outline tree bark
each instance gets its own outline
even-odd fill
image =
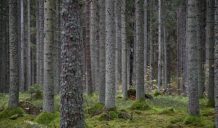
[[[197,80],[197,68],[196,70],[197,64],[197,57],[196,59],[197,53],[197,46],[196,33],[197,35],[196,28],[197,27],[196,18],[197,14],[196,9],[197,0],[188,0],[188,23],[187,32],[188,52],[189,50],[188,57],[188,76],[189,94],[189,104],[188,111],[189,109],[189,114],[195,116],[200,116],[199,107],[198,91]]]
[[[149,36],[150,40],[149,43],[150,41],[150,55],[149,60],[150,74],[150,87],[152,87],[153,81],[152,82],[153,78],[153,28],[152,30],[153,22],[153,0],[150,0],[150,6],[149,4],[150,8],[150,38]]]
[[[147,15],[148,9],[148,4],[147,0],[144,0],[144,78],[145,90],[146,92],[147,79],[146,75],[147,77],[147,55],[148,51],[147,47],[148,41],[148,15],[147,17],[148,13]]]
[[[161,0],[158,0],[158,47],[159,45],[158,50],[158,88],[160,91],[161,85],[161,51],[162,47],[161,38]]]
[[[83,103],[82,80],[82,44],[81,39],[82,41],[81,28],[81,19],[82,7],[81,2],[80,0],[76,0],[72,1],[62,0],[63,5],[62,14],[62,26],[63,29],[62,34],[63,32],[62,41],[62,48],[61,52],[62,58],[62,62],[61,93],[61,110],[60,127],[63,128],[85,128],[85,121]],[[68,16],[70,15],[71,17]]]
[[[40,45],[39,51],[40,53],[39,60],[40,58],[39,64],[40,62],[40,70],[39,72],[40,76],[39,74],[40,78],[39,81],[40,85],[44,85],[44,56],[43,58],[44,54],[44,10],[43,12],[44,6],[44,0],[39,0],[39,27],[40,33],[39,37]]]

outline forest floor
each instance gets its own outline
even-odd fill
[[[116,109],[112,110],[105,110],[103,106],[97,106],[101,103],[98,103],[98,94],[94,94],[90,97],[85,94],[84,95],[85,119],[87,128],[146,128],[214,128],[214,119],[215,111],[213,107],[207,107],[208,102],[206,98],[200,98],[200,110],[201,114],[200,118],[194,117],[188,115],[188,98],[186,97],[176,95],[174,96],[167,96],[162,94],[157,96],[152,95],[154,99],[145,99],[146,102],[142,101],[138,102],[142,105],[137,108],[137,101],[130,99],[126,100],[122,99],[121,93],[116,93]],[[27,108],[23,107],[26,113],[19,115],[15,113],[15,115],[11,114],[4,116],[5,113],[4,112],[7,107],[8,101],[8,95],[0,94],[0,113],[0,128],[38,128],[51,127],[58,128],[60,119],[60,95],[55,95],[55,109],[56,113],[52,115],[46,115],[45,122],[40,122],[38,118],[41,118],[38,112],[39,109],[42,109],[43,103],[42,99],[30,99],[31,95],[27,93],[20,93],[20,98],[19,96],[21,102],[28,102]],[[136,107],[132,106],[135,102]],[[29,111],[33,108],[32,112]]]

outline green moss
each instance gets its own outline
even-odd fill
[[[153,93],[154,96],[164,95],[162,94],[164,93],[158,90],[155,90]]]
[[[40,124],[48,124],[52,122],[55,118],[60,117],[60,113],[57,112],[55,113],[43,112],[39,114],[35,120],[35,122],[39,123]]]
[[[176,111],[172,108],[168,108],[164,109],[164,110],[159,113],[161,114],[174,114],[175,112]]]
[[[190,125],[197,126],[202,126],[203,125],[201,119],[199,117],[195,116],[186,116],[188,117],[184,118],[183,123],[187,125],[192,124]]]
[[[215,102],[212,100],[208,100],[207,105],[207,107],[214,107],[215,106]]]
[[[184,119],[184,117],[179,117],[181,118],[172,118],[174,119],[170,121],[170,123],[175,124],[179,122],[182,122]]]
[[[97,102],[99,103],[96,103],[91,107],[86,108],[85,111],[85,112],[90,113],[92,113],[96,111],[104,109],[105,105],[101,103]]]
[[[22,116],[24,113],[25,115],[25,113],[22,108],[18,107],[14,107],[16,108],[7,108],[3,110],[0,114],[0,120],[2,120],[6,119],[15,115],[20,116]]]
[[[108,117],[106,113],[101,113],[103,114],[98,115],[97,120],[102,121],[107,121],[108,119]]]
[[[112,119],[117,119],[118,118],[118,114],[116,112],[112,111],[109,112],[110,116],[110,119],[114,120]]]
[[[89,118],[91,116],[89,114],[85,114],[85,118]]]
[[[149,110],[150,108],[151,107],[147,104],[145,99],[140,99],[135,101],[131,104],[130,109],[133,110]]]
[[[56,128],[60,128],[60,117],[59,117],[55,119],[50,123],[49,127]]]

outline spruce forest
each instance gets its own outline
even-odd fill
[[[0,128],[218,128],[218,0],[0,0]]]

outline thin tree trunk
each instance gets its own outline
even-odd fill
[[[48,0],[44,2],[44,29],[45,33],[44,40],[44,77],[44,92],[45,92],[43,96],[43,111],[46,112],[54,113],[54,82],[53,84],[54,78],[54,71],[53,58],[54,34],[54,20],[51,18],[54,17],[55,3],[55,1],[53,0]]]
[[[39,0],[36,0],[36,83],[40,83],[40,54],[41,56],[40,49],[40,26],[39,21],[40,21],[39,17],[40,19],[39,14]]]
[[[19,82],[18,77],[19,73],[18,64],[19,64],[18,57],[18,27],[17,23],[18,19],[17,8],[17,0],[9,0],[9,34],[9,38],[10,62],[10,85],[9,96],[8,107],[18,107],[19,105]]]
[[[144,0],[144,78],[145,90],[146,92],[147,78],[146,79],[147,71],[147,57],[148,49],[147,51],[148,37],[148,15],[147,17],[148,13],[147,15],[148,10],[147,12],[148,8],[148,5],[147,0]]]
[[[61,33],[65,33],[62,37],[62,49],[61,53],[62,57],[62,63],[63,71],[62,69],[61,88],[61,110],[60,127],[63,128],[85,128],[85,121],[83,103],[82,80],[82,45],[81,22],[81,18],[82,10],[81,1],[79,0],[70,1],[62,0],[63,5],[62,14],[62,19],[63,23],[62,24],[63,32]],[[72,36],[77,38],[73,38],[67,34],[70,32]],[[71,25],[76,27],[73,28],[68,26]],[[71,17],[68,16],[70,15]]]
[[[149,60],[150,74],[150,87],[152,87],[153,81],[152,82],[153,78],[153,28],[152,30],[153,26],[152,28],[153,24],[153,0],[150,0],[150,6],[149,4],[150,8],[150,38],[149,36],[150,40],[150,55]]]
[[[105,24],[106,32],[106,42],[105,47],[106,61],[106,81],[105,79],[106,86],[106,90],[105,97],[106,95],[105,102],[105,106],[107,109],[114,108],[115,108],[115,32],[115,28],[114,11],[114,0],[109,0],[111,1],[106,1],[106,26]]]
[[[197,35],[196,29],[197,25],[196,22],[196,18],[197,14],[196,9],[197,0],[188,0],[188,17],[187,38],[188,44],[187,42],[188,48],[188,75],[189,93],[189,104],[188,111],[189,109],[189,114],[195,116],[200,116],[199,107],[198,91],[197,80],[197,68],[196,70],[197,62],[197,57],[196,59],[197,53],[197,46],[196,33]]]
[[[0,41],[0,93],[3,93],[3,87],[4,87],[3,83],[4,85],[3,80],[3,75],[2,77],[3,73],[3,62],[2,64],[3,60],[2,57],[4,56],[3,53],[4,55],[3,50],[3,38],[1,38]],[[0,1],[0,37],[3,37],[3,15],[2,17],[3,13],[3,1]]]
[[[143,30],[144,32],[143,22],[144,18],[143,17],[143,0],[137,0],[136,3],[136,99],[144,98],[144,67],[144,35]]]
[[[180,18],[179,13],[179,8],[177,8],[177,85],[178,89],[177,87],[178,91],[178,95],[180,95],[180,89],[181,91],[180,82],[180,76],[181,78],[180,73],[180,42],[179,38],[180,32],[179,34],[180,29],[179,31],[180,27],[179,22],[179,16]]]
[[[158,46],[159,44],[158,51],[158,88],[160,91],[161,85],[161,51],[162,47],[161,38],[161,0],[158,0]]]
[[[44,56],[43,58],[44,54],[44,10],[43,12],[44,6],[44,0],[39,0],[39,28],[40,32],[39,39],[40,43],[39,47],[40,45],[39,51],[40,49],[40,57],[39,55],[40,61],[39,60],[40,65],[40,74],[39,72],[40,76],[39,83],[42,85],[44,85]]]

